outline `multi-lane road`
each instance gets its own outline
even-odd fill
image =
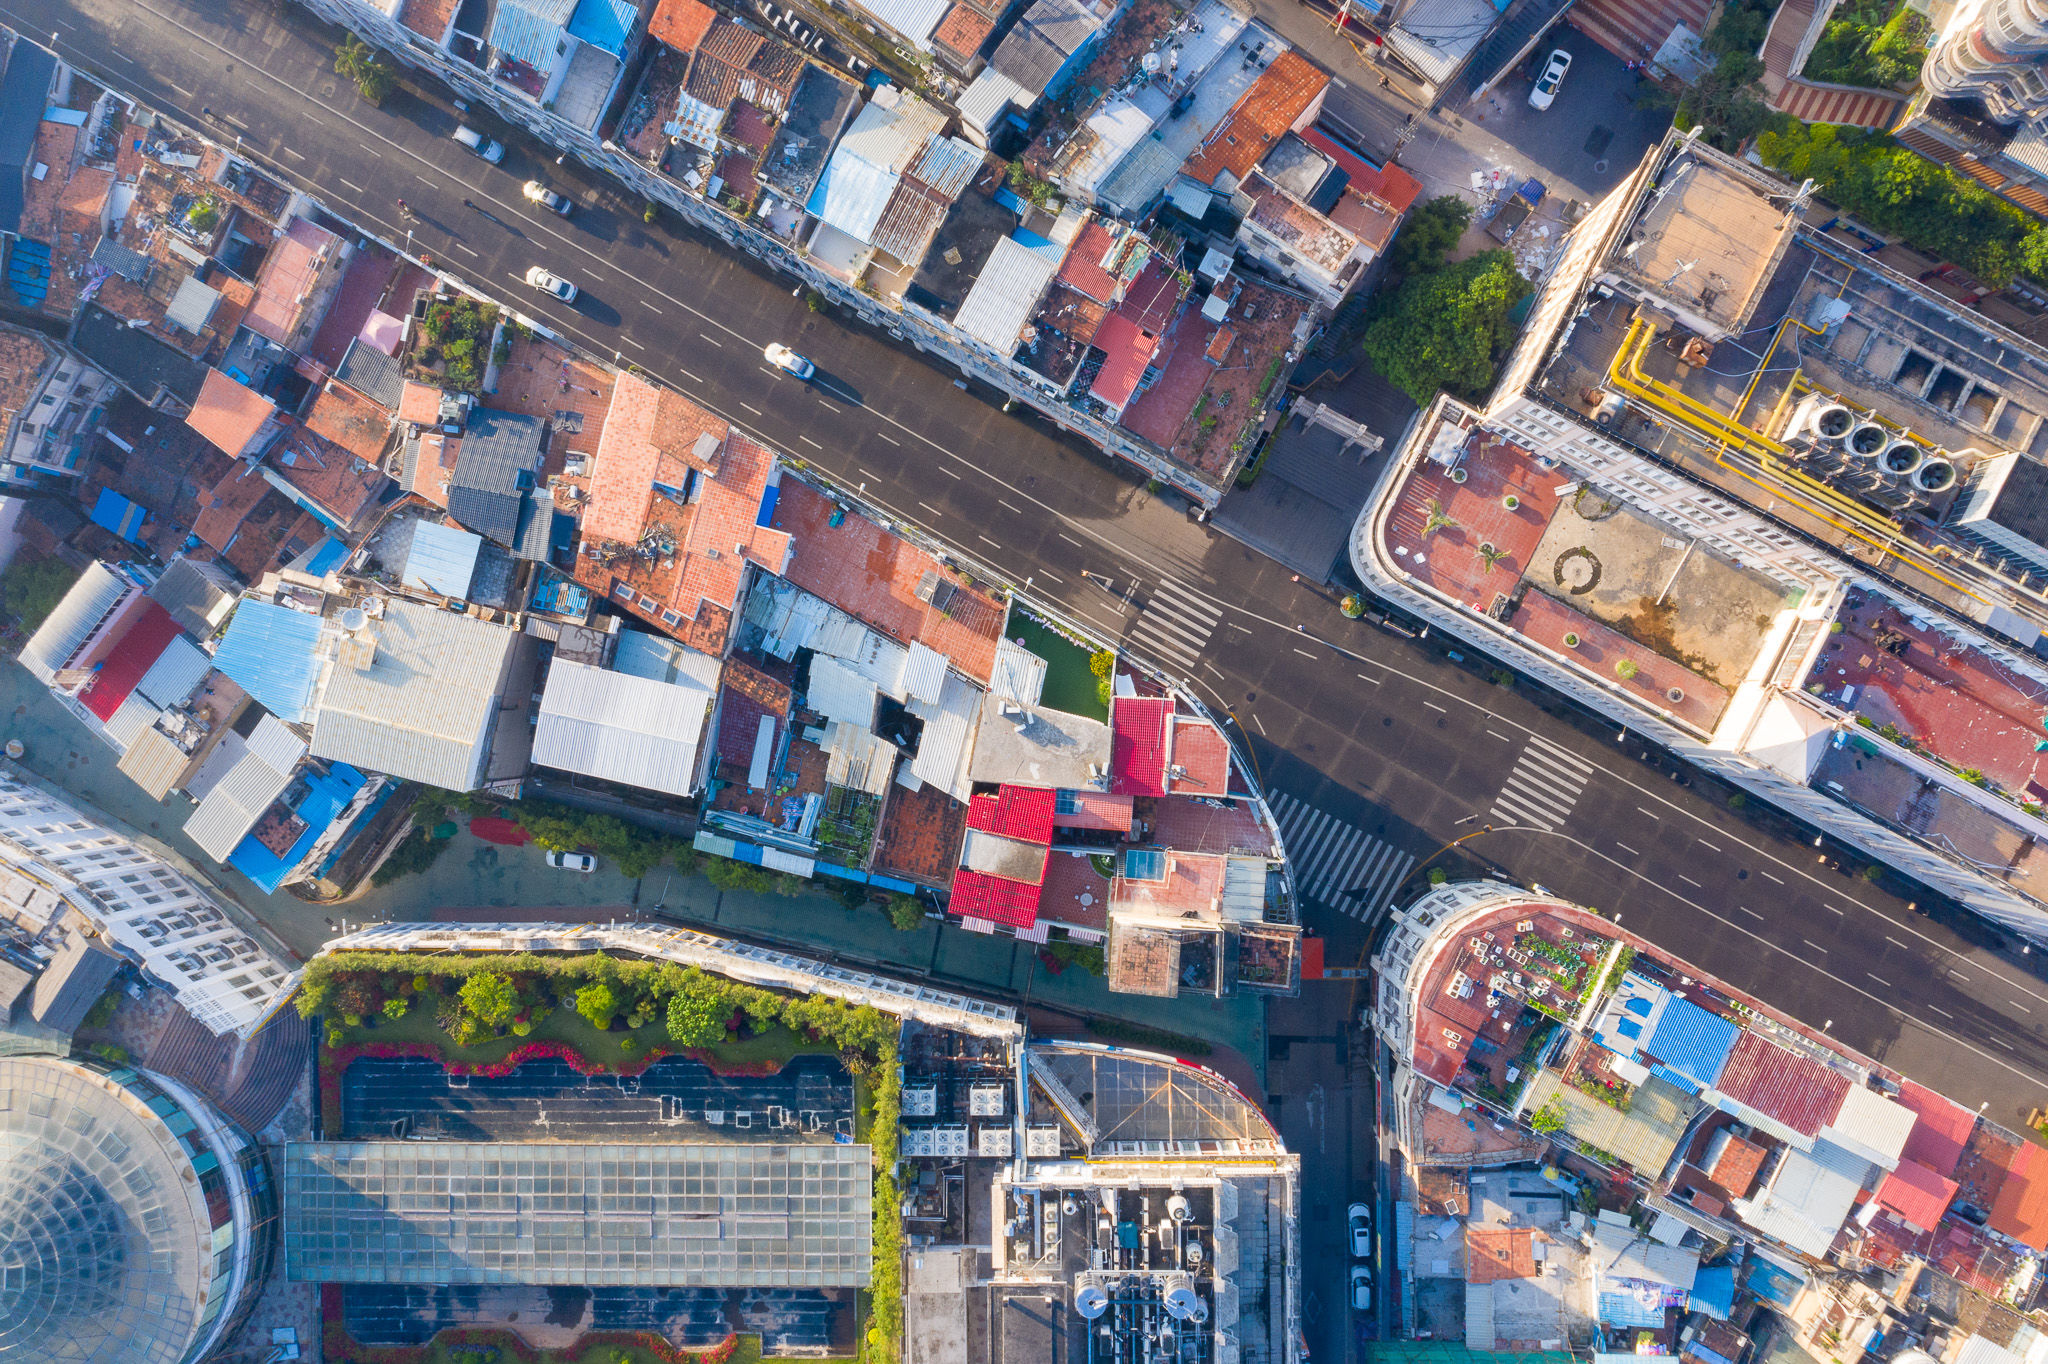
[[[0,0],[0,17],[125,91],[199,126],[202,105],[221,119],[212,130],[369,230],[424,251],[479,286],[512,297],[575,342],[633,362],[978,560],[1001,566],[1059,609],[1187,678],[1240,725],[1288,834],[1309,928],[1327,938],[1333,963],[1358,959],[1390,892],[1444,844],[1493,824],[1451,854],[1453,870],[1484,864],[1598,907],[1680,955],[2007,1122],[2048,1099],[2048,987],[2008,952],[1988,950],[1907,905],[1908,897],[1825,868],[1798,836],[1767,833],[1702,783],[1682,787],[1608,727],[1570,716],[1523,684],[1504,687],[1435,646],[1341,619],[1329,594],[1143,491],[1099,455],[998,407],[884,335],[808,311],[791,287],[744,256],[639,223],[638,203],[513,133],[503,167],[487,167],[448,137],[456,116],[438,96],[402,92],[374,110],[333,74],[328,41],[302,13],[259,0],[224,7],[195,0]],[[827,382],[804,387],[762,365],[761,346],[779,339],[815,359]],[[574,194],[582,207],[567,221],[528,210],[518,186],[534,175]],[[576,308],[561,307],[520,283],[532,264],[546,264],[583,288]],[[1342,1008],[1346,990],[1321,986],[1316,1012]],[[398,221],[401,196],[421,220]]]

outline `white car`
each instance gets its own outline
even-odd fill
[[[501,143],[466,125],[459,125],[452,135],[454,139],[490,164],[500,164],[504,155],[504,148]]]
[[[1536,81],[1529,96],[1529,105],[1538,110],[1546,110],[1552,105],[1560,85],[1572,63],[1572,54],[1562,49],[1555,49],[1551,53],[1541,74]]]
[[[764,359],[773,366],[802,380],[810,380],[816,371],[813,363],[788,347],[779,343],[771,343],[764,349]]]
[[[1361,1203],[1352,1203],[1347,1210],[1352,1257],[1360,1259],[1370,1259],[1372,1250],[1371,1215],[1368,1205]]]
[[[553,868],[588,873],[595,872],[596,860],[593,855],[579,853],[549,852],[546,858],[547,864]]]
[[[1352,1307],[1362,1312],[1372,1309],[1373,1281],[1371,1272],[1365,1265],[1354,1265],[1350,1272],[1350,1290]]]
[[[565,196],[553,191],[537,181],[529,180],[523,186],[523,195],[527,200],[545,207],[562,216],[568,216],[574,208],[573,202]]]
[[[529,285],[566,303],[573,303],[579,291],[575,285],[542,267],[534,266],[527,271],[524,278]]]

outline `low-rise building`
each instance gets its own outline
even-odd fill
[[[26,486],[36,484],[41,476],[76,477],[103,404],[116,388],[112,378],[71,351],[31,332],[10,327],[0,330],[0,462],[0,480]]]

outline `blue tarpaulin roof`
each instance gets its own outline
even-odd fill
[[[285,855],[274,852],[252,835],[245,838],[229,857],[228,864],[239,870],[267,894],[275,894],[284,876],[296,867],[369,779],[348,764],[337,763],[327,775],[309,767],[302,773],[308,785],[308,792],[293,809],[306,826]]]
[[[1727,1320],[1732,1313],[1735,1293],[1735,1271],[1732,1264],[1700,1268],[1689,1291],[1688,1306],[1693,1310],[1703,1312],[1719,1320]]]
[[[147,518],[146,509],[110,489],[102,489],[91,513],[91,521],[131,542],[139,543],[139,533]]]
[[[321,664],[315,653],[321,627],[320,618],[286,607],[259,601],[243,601],[237,606],[214,660],[215,668],[279,718],[291,722],[309,721],[308,707]]]
[[[1717,1079],[1740,1032],[1736,1025],[1685,1000],[1674,998],[1667,1000],[1654,1032],[1643,1049],[1659,1063],[1658,1071],[1694,1092],[1712,1086]]]
[[[348,547],[343,540],[329,536],[317,549],[308,562],[306,571],[323,577],[340,565],[347,555]]]
[[[628,0],[581,0],[568,26],[570,34],[623,60],[628,42],[639,12]]]

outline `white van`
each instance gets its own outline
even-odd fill
[[[504,149],[500,142],[490,139],[468,125],[459,125],[453,134],[454,139],[491,164],[498,164],[503,159]]]

